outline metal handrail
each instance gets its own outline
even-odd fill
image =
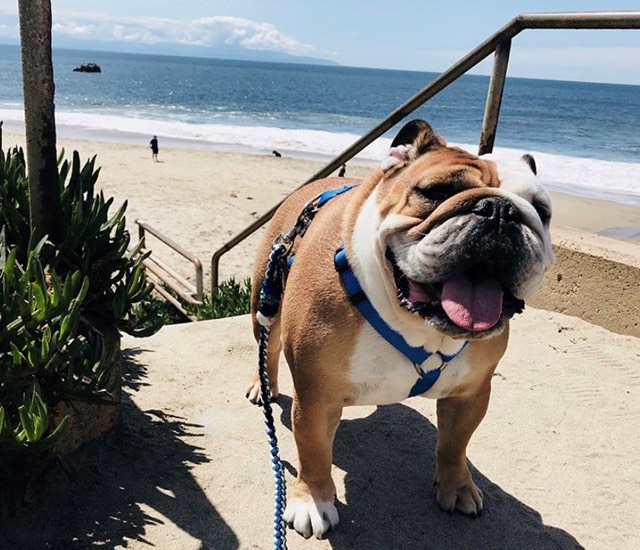
[[[419,92],[391,113],[370,131],[337,156],[323,168],[297,188],[298,189],[311,182],[329,175],[357,154],[392,127],[486,58],[492,53],[496,52],[493,69],[488,90],[479,148],[479,154],[492,152],[496,132],[508,64],[511,39],[526,29],[640,29],[640,11],[626,12],[558,13],[545,13],[523,14],[517,16],[436,78]],[[284,199],[252,223],[213,253],[211,260],[211,293],[213,294],[218,285],[219,263],[221,257],[269,221]]]
[[[189,303],[196,304],[201,304],[204,296],[203,271],[202,262],[193,254],[159,231],[142,220],[134,220],[138,226],[139,238],[143,243],[142,248],[146,248],[146,232],[151,234],[170,248],[191,262],[195,268],[195,272],[196,284],[195,288],[179,274],[167,266],[164,262],[154,259],[152,261],[155,265],[149,265],[151,257],[145,261],[145,266],[158,278]],[[160,270],[170,275],[173,280],[167,278]],[[183,287],[188,291],[186,292],[177,284],[173,281],[177,281]],[[193,296],[195,293],[195,300]]]

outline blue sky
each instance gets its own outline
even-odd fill
[[[239,0],[223,1],[181,0],[175,1],[137,0],[53,0],[54,18],[54,39],[73,38],[79,40],[90,50],[94,40],[126,42],[134,52],[137,44],[180,44],[210,46],[218,44],[230,44],[249,49],[263,49],[330,59],[343,65],[433,71],[444,70],[519,13],[530,12],[640,10],[639,0],[454,0],[439,2],[424,0],[405,0],[401,2],[330,0]],[[640,84],[640,30],[614,31],[563,31],[526,31],[514,39],[509,72],[512,76]],[[17,37],[17,0],[0,0],[0,41],[10,41]],[[488,61],[474,71],[486,74],[491,70]]]

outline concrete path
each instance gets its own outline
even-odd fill
[[[306,540],[289,531],[289,549],[502,549],[609,548],[619,550],[638,548],[640,519],[640,340],[617,335],[571,317],[530,309],[513,322],[510,348],[495,377],[489,413],[472,440],[468,454],[476,480],[485,494],[486,513],[476,520],[439,511],[431,483],[436,435],[433,401],[416,398],[395,406],[348,408],[337,436],[334,461],[341,525],[326,541]],[[273,486],[261,410],[244,400],[244,389],[256,362],[256,349],[246,317],[167,327],[149,339],[123,338],[126,361],[126,400],[122,427],[105,442],[91,445],[70,459],[77,481],[72,485],[59,473],[46,490],[47,505],[36,503],[5,524],[0,547],[11,548],[246,549],[270,549]],[[295,454],[289,419],[292,390],[288,371],[283,367],[280,401],[275,406],[281,451],[290,474],[295,471]]]

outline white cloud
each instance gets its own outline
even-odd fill
[[[235,45],[254,50],[266,50],[283,52],[298,55],[324,55],[312,45],[302,42],[291,36],[282,33],[274,25],[237,17],[223,16],[214,16],[195,19],[190,21],[145,17],[118,17],[92,13],[63,12],[54,10],[52,31],[54,35],[100,41],[108,41],[112,40],[150,44],[173,43],[185,45],[212,46],[219,44]],[[15,38],[19,35],[17,16],[17,9],[10,10],[0,7],[0,35]]]
[[[300,55],[317,53],[317,48],[280,32],[275,26],[269,23],[262,23],[242,18],[223,16],[206,17],[188,21],[154,18],[119,18],[97,14],[84,14],[54,13],[53,34],[96,40],[113,40],[146,43],[144,44],[173,43],[186,45],[211,46],[218,44],[237,45],[248,49],[277,51]]]

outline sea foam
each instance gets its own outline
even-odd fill
[[[360,136],[355,134],[302,129],[285,129],[276,127],[215,124],[194,124],[176,121],[157,120],[124,116],[61,111],[56,113],[58,133],[62,136],[120,142],[148,144],[148,136],[159,135],[161,146],[167,145],[250,152],[264,154],[276,149],[285,155],[327,159],[333,158],[351,146]],[[516,158],[527,152],[535,157],[540,177],[551,190],[609,200],[629,204],[640,205],[640,163],[631,163],[589,158],[572,157],[533,151],[496,147],[494,153],[509,158]],[[385,157],[392,140],[388,137],[381,137],[358,154],[356,160],[365,163],[378,162]],[[4,119],[7,129],[23,129],[24,118],[21,110],[1,109],[0,120]],[[472,152],[477,152],[477,146],[466,144],[456,144]]]

